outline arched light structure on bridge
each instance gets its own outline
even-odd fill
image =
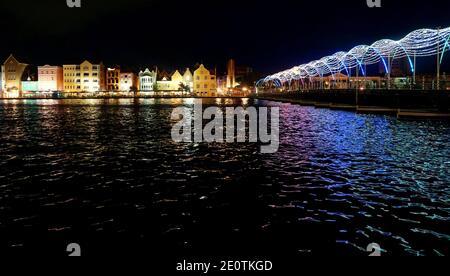
[[[335,74],[343,72],[347,75],[351,74],[351,70],[354,69],[366,76],[365,66],[382,63],[385,71],[388,74],[394,59],[407,58],[412,72],[415,72],[413,58],[432,56],[438,56],[441,64],[445,53],[450,50],[450,27],[437,30],[429,29],[422,29],[414,31],[398,41],[386,39],[380,40],[370,45],[359,45],[347,52],[338,52],[330,56],[323,57],[322,59],[310,62],[266,77],[258,82],[259,85],[266,83],[271,82],[278,86],[294,80],[300,80],[302,81],[316,77],[332,76],[334,80]]]

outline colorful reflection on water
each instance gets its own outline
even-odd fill
[[[112,100],[43,100],[1,101],[0,107],[0,248],[19,252],[45,247],[50,251],[63,245],[69,240],[80,240],[91,245],[91,250],[99,252],[106,251],[119,244],[122,248],[151,247],[180,253],[241,254],[277,254],[302,255],[306,251],[314,255],[367,255],[366,248],[371,243],[379,243],[387,255],[448,255],[450,246],[450,123],[443,121],[402,121],[389,116],[367,115],[255,100],[219,99],[205,100],[204,105],[232,106],[236,105],[281,106],[281,141],[279,153],[269,155],[260,154],[258,144],[176,144],[170,140],[171,110],[178,105],[193,106],[193,99],[116,99]]]

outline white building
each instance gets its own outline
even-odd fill
[[[157,79],[157,75],[156,71],[151,71],[147,68],[144,72],[140,71],[139,76],[139,90],[142,92],[150,92],[154,91],[154,86],[156,83]]]
[[[193,91],[194,84],[193,83],[193,75],[190,70],[188,67],[183,75],[183,81],[185,85],[189,87],[191,92]]]

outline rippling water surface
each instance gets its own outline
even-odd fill
[[[79,242],[86,254],[127,254],[137,249],[203,255],[325,255],[366,255],[367,244],[378,243],[388,255],[450,255],[450,123],[442,121],[405,121],[386,116],[366,115],[263,101],[241,100],[206,100],[205,104],[228,106],[240,105],[281,106],[281,142],[278,154],[259,154],[259,144],[175,144],[170,137],[172,108],[182,105],[192,106],[193,100],[30,100],[0,102],[0,250],[11,252],[60,252],[70,242]]]

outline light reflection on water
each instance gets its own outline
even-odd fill
[[[192,107],[194,99],[122,99],[118,100],[42,100],[2,101],[0,107],[0,247],[27,247],[37,239],[56,243],[68,237],[82,237],[96,241],[98,232],[106,239],[120,237],[127,240],[137,237],[142,244],[150,243],[185,252],[216,249],[221,252],[242,247],[260,251],[269,248],[291,254],[307,249],[314,254],[364,254],[368,243],[379,243],[388,254],[427,255],[450,254],[450,151],[448,145],[450,138],[449,122],[439,121],[401,121],[389,116],[366,115],[263,101],[223,99],[205,100],[205,105],[231,106],[236,105],[281,106],[281,140],[279,153],[261,156],[258,144],[174,144],[170,138],[171,121],[170,115],[173,108],[180,105]]]

